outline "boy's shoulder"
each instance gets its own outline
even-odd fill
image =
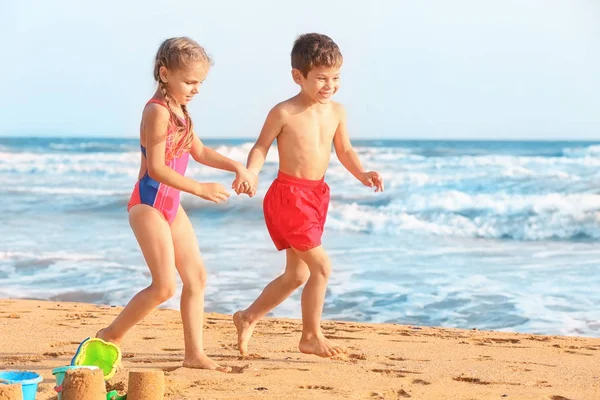
[[[282,101],[274,105],[269,112],[269,118],[274,118],[280,120],[286,120],[289,115],[297,114],[299,108],[296,100],[295,102],[295,96]]]
[[[345,113],[345,108],[343,104],[332,100],[331,102],[333,110],[337,113]]]
[[[295,95],[294,97],[289,98],[280,102],[275,105],[272,109],[273,110],[277,112],[284,112],[289,113],[294,111],[298,106]]]
[[[289,113],[305,107],[298,100],[296,96],[289,98],[280,102],[273,106],[272,111],[281,112],[285,112]],[[331,110],[335,113],[345,113],[345,109],[342,103],[330,100]]]

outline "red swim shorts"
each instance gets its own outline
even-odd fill
[[[263,210],[268,231],[277,249],[281,250],[292,248],[302,251],[307,251],[320,245],[330,199],[330,190],[324,179],[318,180],[308,180],[295,177],[279,171],[278,175],[266,193],[263,204]]]

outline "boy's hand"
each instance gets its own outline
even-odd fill
[[[373,171],[368,171],[370,172],[365,172],[361,175],[360,180],[364,185],[370,187],[375,188],[375,192],[383,192],[384,188],[384,183],[383,178],[377,172]]]
[[[232,184],[232,188],[238,195],[242,193],[247,194],[252,198],[256,192],[257,187],[258,183],[258,177],[244,167],[241,167],[236,173],[236,178]]]

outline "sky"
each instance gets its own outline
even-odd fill
[[[280,0],[220,1],[179,0],[175,2],[140,0],[90,2],[78,0],[0,0],[0,85],[5,95],[0,97],[0,136],[45,136],[138,137],[142,108],[156,88],[152,75],[154,56],[162,40],[174,36],[189,36],[204,46],[216,62],[190,110],[200,138],[237,138],[256,137],[271,106],[296,94],[299,88],[292,82],[289,54],[296,36],[309,31],[330,35],[339,45],[344,56],[340,90],[334,99],[346,105],[350,138],[558,140],[565,139],[597,140],[600,133],[600,0],[373,0],[368,2],[323,0],[284,1]]]

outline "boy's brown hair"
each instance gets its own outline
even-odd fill
[[[292,68],[297,69],[306,77],[311,69],[318,67],[340,68],[343,62],[343,57],[339,48],[335,42],[327,35],[315,33],[301,34],[295,41],[291,53],[291,62]]]

